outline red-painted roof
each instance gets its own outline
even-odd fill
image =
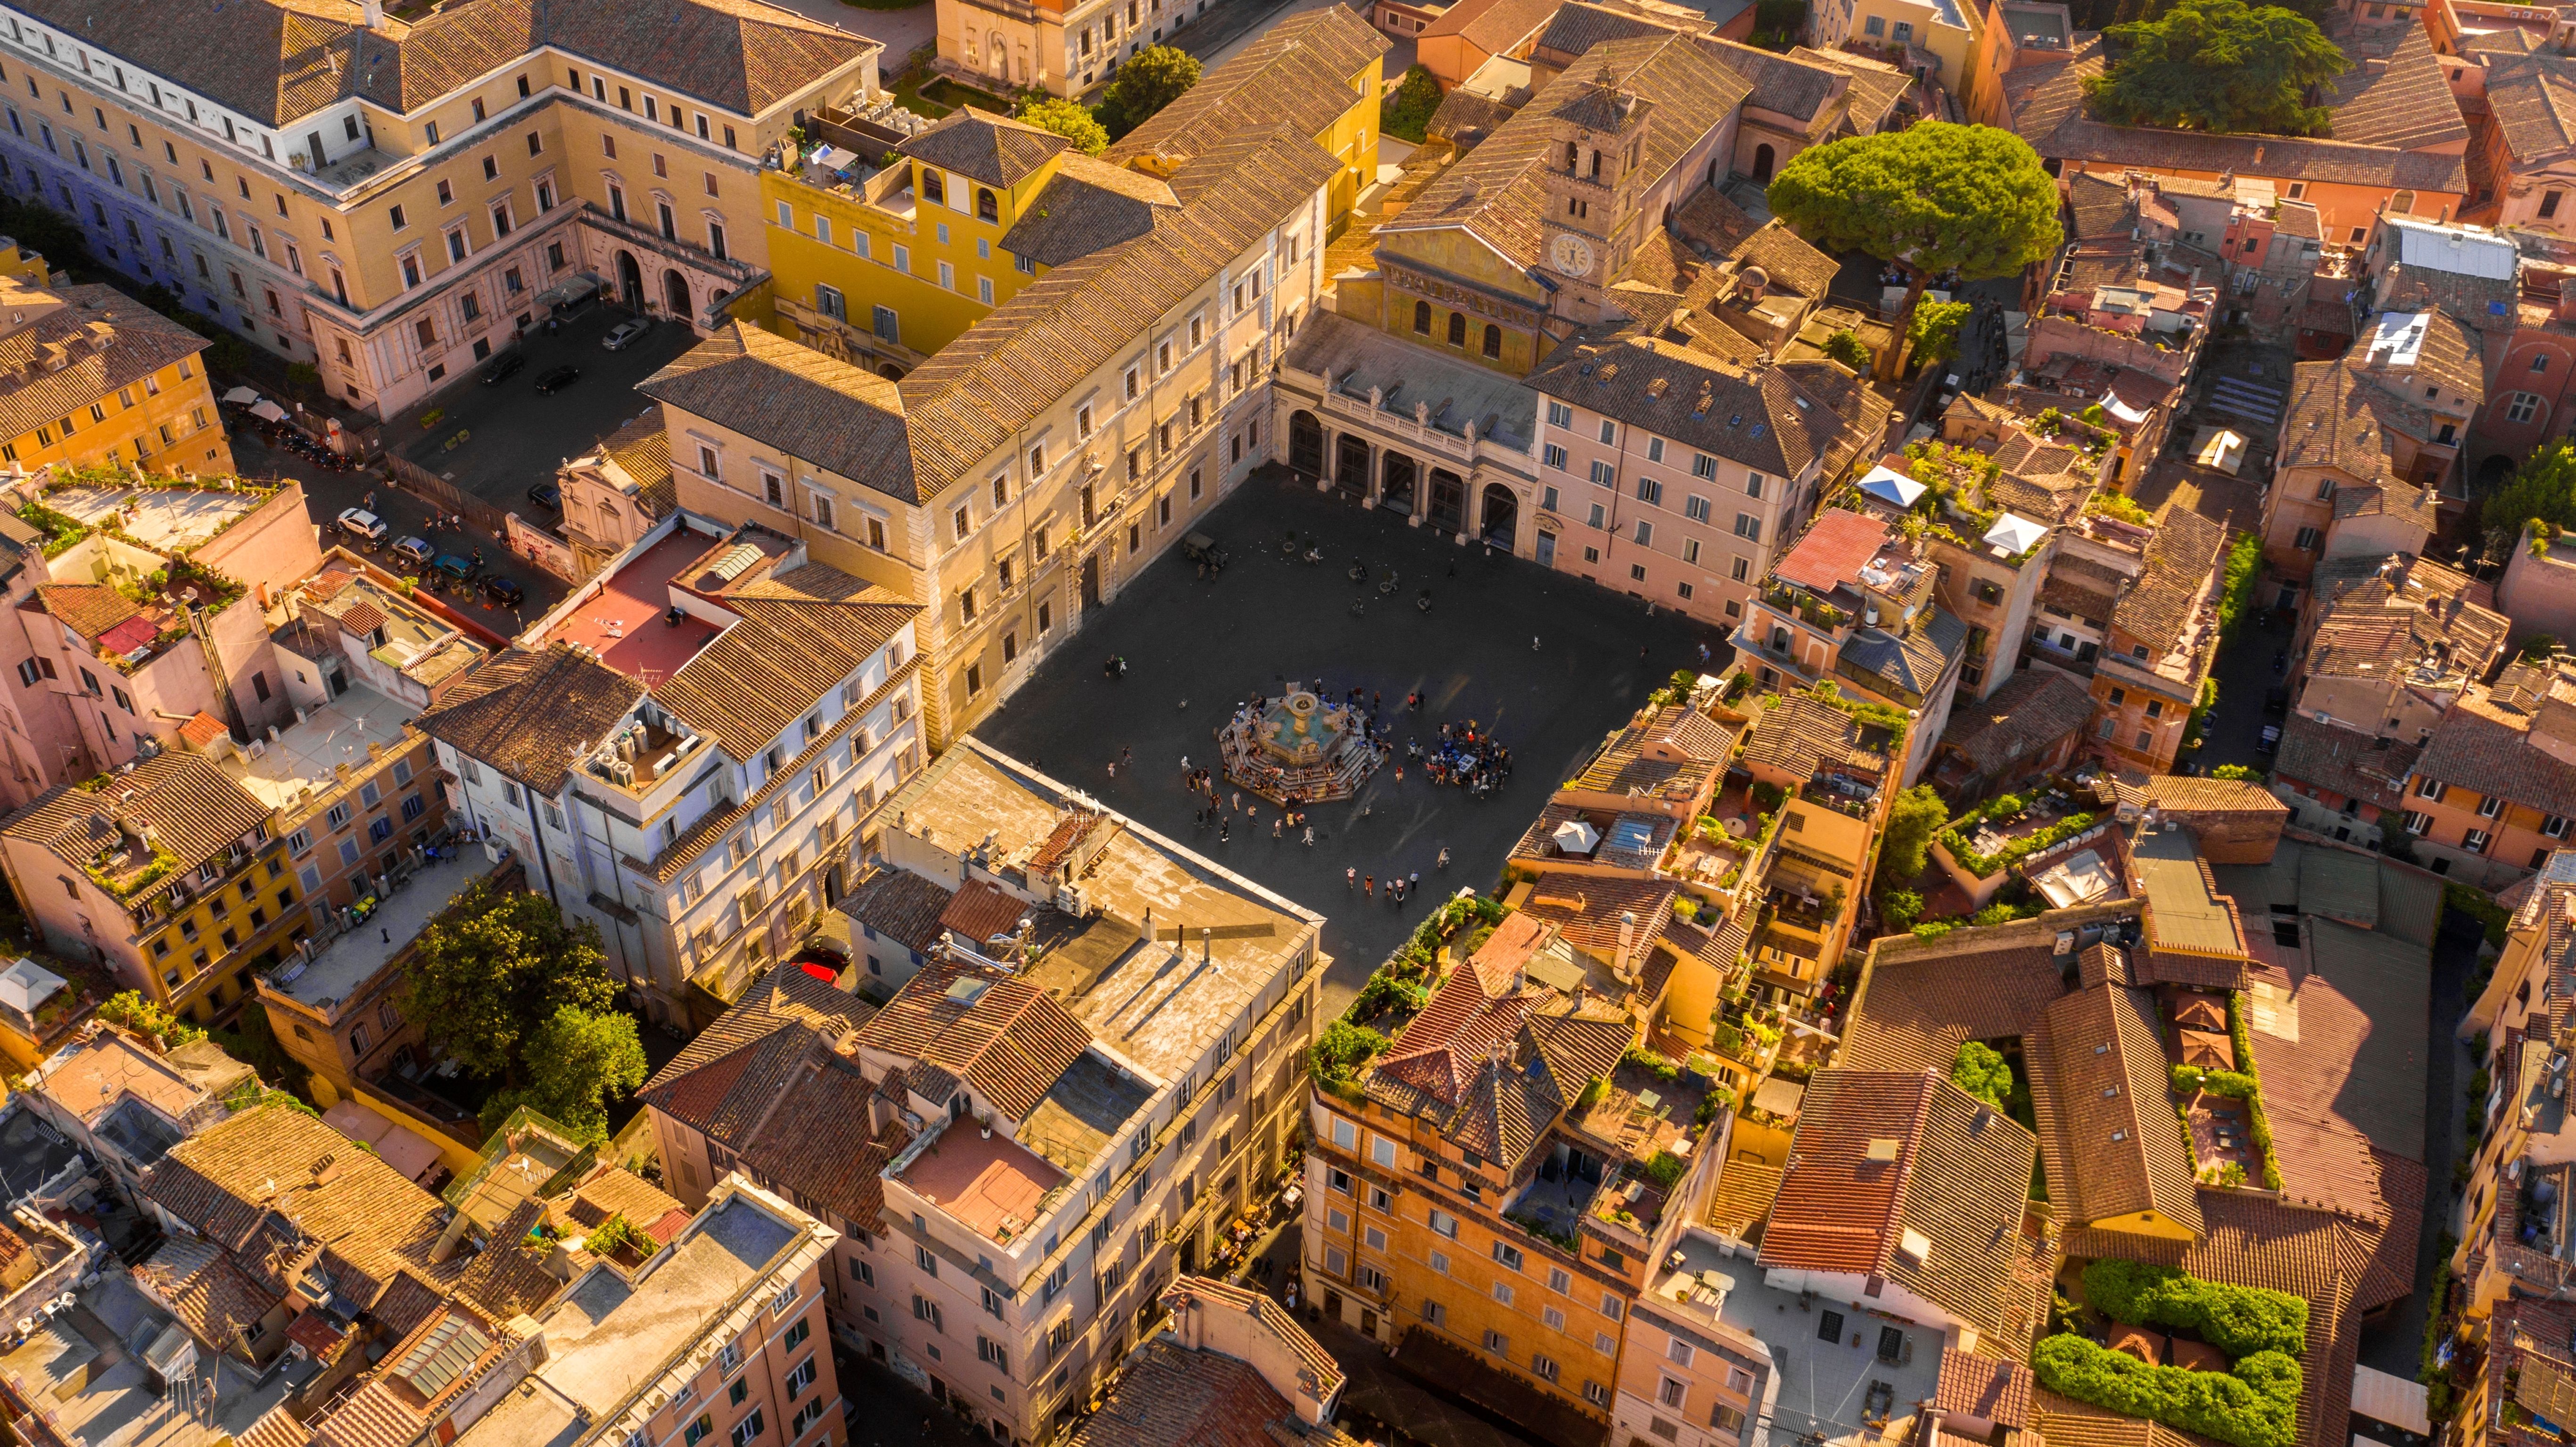
[[[1887,525],[1872,517],[1836,509],[1822,512],[1793,549],[1773,569],[1779,579],[1823,593],[1858,579],[1860,569],[1871,560],[1887,537]]]
[[[149,616],[137,615],[106,631],[98,639],[99,646],[109,653],[121,655],[149,645],[158,637],[158,625]]]
[[[203,750],[217,738],[225,736],[228,732],[227,725],[205,712],[199,711],[180,730],[182,736],[194,749]]]

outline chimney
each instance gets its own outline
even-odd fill
[[[1621,911],[1617,953],[1613,963],[1613,974],[1624,980],[1629,978],[1638,920],[1633,911]]]
[[[367,31],[382,33],[387,25],[382,0],[362,0],[363,20]]]

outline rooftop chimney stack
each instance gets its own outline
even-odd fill
[[[366,29],[372,32],[381,33],[385,30],[386,18],[381,0],[362,0],[363,18]]]

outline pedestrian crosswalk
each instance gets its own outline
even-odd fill
[[[2267,434],[2276,429],[2284,402],[2284,394],[2279,387],[2231,375],[2218,376],[2206,395],[2203,405],[2206,411],[2238,418],[2255,425]]]

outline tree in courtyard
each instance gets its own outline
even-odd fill
[[[1964,1091],[1999,1108],[2004,1108],[2012,1092],[2012,1077],[2008,1063],[1997,1051],[1978,1041],[1971,1040],[1961,1043],[1950,1076],[1952,1082]]]
[[[1427,67],[1417,64],[1405,71],[1399,84],[1387,92],[1382,108],[1380,129],[1383,134],[1418,143],[1426,139],[1428,126],[1443,98],[1436,78]]]
[[[1857,374],[1869,372],[1873,364],[1872,352],[1855,331],[1846,327],[1830,333],[1821,347],[1826,357],[1847,367]]]
[[[1832,253],[1857,251],[1906,267],[1910,282],[1897,319],[1905,327],[1933,275],[1956,269],[1969,280],[2010,276],[2053,253],[2061,241],[2058,188],[2028,144],[2004,129],[1924,121],[1903,131],[1843,139],[1801,152],[1782,168],[1768,189],[1769,207],[1807,240]],[[1894,347],[1877,359],[1881,377],[1893,376]]]
[[[1096,113],[1113,140],[1136,128],[1196,84],[1202,74],[1200,62],[1186,52],[1168,45],[1152,45],[1138,52],[1121,67],[1104,91]]]
[[[1892,804],[1882,841],[1877,878],[1883,890],[1908,888],[1926,867],[1930,844],[1949,820],[1948,806],[1929,784],[1920,784],[1899,794]]]
[[[2349,67],[2345,56],[2308,17],[2275,5],[2250,6],[2242,0],[2177,0],[2159,16],[2111,26],[2105,33],[2118,55],[2105,73],[2086,80],[2086,94],[2102,117],[2117,124],[2293,136],[2327,134],[2330,111],[2305,104],[2310,88],[2331,82]]]
[[[626,1096],[646,1078],[646,1061],[633,1017],[617,1011],[595,1013],[564,1004],[530,1036],[523,1052],[527,1084],[523,1088],[496,1092],[481,1112],[486,1131],[496,1130],[519,1105],[531,1106],[584,1139],[605,1139],[609,1098]]]
[[[512,1089],[526,1085],[531,1048],[564,1007],[595,1016],[611,1010],[616,990],[605,969],[597,928],[587,920],[568,924],[549,899],[523,890],[498,888],[487,879],[478,879],[420,933],[409,968],[405,1011],[419,1026],[429,1047],[449,1054],[477,1075],[498,1076]]]
[[[98,1007],[96,1014],[101,1019],[153,1040],[165,1050],[175,1049],[204,1038],[204,1031],[136,991],[126,990],[112,996]]]
[[[2562,439],[2536,449],[2481,506],[2480,519],[2491,554],[2519,544],[2529,523],[2556,524],[2561,528],[2576,528],[2576,445]]]
[[[1046,96],[1023,105],[1017,118],[1024,122],[1067,138],[1085,155],[1098,155],[1109,145],[1109,134],[1090,110],[1077,102]]]
[[[1878,898],[1879,915],[1891,932],[1902,933],[1909,931],[1920,918],[1925,907],[1925,902],[1919,893],[1911,889],[1897,888],[1884,891]]]
[[[1944,363],[1957,354],[1962,330],[1972,310],[1967,303],[1954,301],[1921,304],[1916,307],[1909,322],[1907,337],[1914,359],[1928,367]]]

